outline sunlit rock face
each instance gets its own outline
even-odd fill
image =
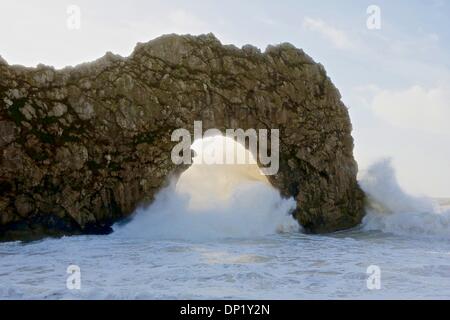
[[[297,200],[296,217],[306,231],[327,232],[352,227],[360,222],[363,214],[363,194],[356,182],[357,167],[352,152],[351,125],[347,110],[322,66],[316,63],[302,51],[289,44],[268,47],[264,53],[251,46],[240,48],[222,45],[212,34],[195,37],[189,36],[167,35],[137,46],[129,57],[125,58],[109,53],[97,61],[59,70],[44,66],[29,68],[8,65],[0,58],[0,237],[4,239],[18,239],[48,235],[108,232],[112,222],[131,214],[138,205],[150,202],[171,175],[178,176],[187,166],[177,166],[171,161],[172,131],[179,128],[191,130],[195,120],[203,120],[203,129],[213,128],[276,129],[280,129],[280,169],[276,175],[268,176],[268,181],[286,197],[291,196]]]

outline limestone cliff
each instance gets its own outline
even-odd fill
[[[138,204],[150,202],[171,174],[177,174],[187,168],[174,166],[170,157],[172,147],[171,132],[178,128],[192,128],[194,120],[203,120],[204,129],[249,128],[278,128],[280,132],[280,169],[277,175],[269,177],[270,182],[286,196],[294,196],[298,205],[295,215],[300,223],[310,232],[327,232],[352,227],[359,223],[363,214],[363,194],[356,181],[357,167],[352,154],[353,143],[348,112],[322,66],[316,63],[302,51],[289,44],[270,46],[263,53],[248,44],[241,49],[223,45],[212,35],[195,36],[166,35],[144,44],[138,44],[132,54],[126,58],[109,53],[97,61],[59,70],[45,66],[30,68],[9,65],[0,58],[0,239],[21,239],[51,235],[108,232],[112,223],[131,214]]]

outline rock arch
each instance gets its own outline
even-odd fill
[[[0,238],[21,238],[49,234],[106,233],[111,223],[132,213],[136,206],[152,199],[171,173],[181,173],[187,167],[174,165],[169,157],[174,143],[170,139],[172,131],[178,128],[191,128],[195,120],[202,120],[205,128],[280,129],[280,168],[278,174],[269,177],[270,182],[286,196],[294,196],[298,204],[295,216],[309,232],[328,232],[356,226],[362,218],[364,196],[356,181],[357,166],[353,156],[353,142],[348,112],[322,66],[316,63],[302,51],[289,44],[270,46],[262,54],[257,48],[247,45],[240,49],[230,45],[223,45],[211,34],[198,36],[166,35],[144,44],[138,44],[132,54],[126,58],[108,53],[97,61],[59,70],[40,65],[36,68],[10,66],[0,58],[0,170]]]

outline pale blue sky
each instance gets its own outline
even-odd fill
[[[356,146],[355,154],[362,170],[381,157],[391,157],[401,184],[410,192],[438,196],[450,196],[450,1],[443,0],[415,1],[408,0],[370,1],[302,1],[298,0],[262,1],[218,1],[214,0],[192,1],[117,1],[105,0],[61,1],[5,0],[0,3],[0,53],[8,62],[33,66],[39,62],[60,67],[93,60],[110,51],[126,56],[131,52],[136,42],[144,42],[162,34],[171,32],[195,34],[213,32],[224,43],[232,43],[240,46],[249,42],[263,49],[269,44],[288,42],[302,48],[317,61],[324,65],[329,75],[341,92],[344,101],[350,109]],[[381,30],[370,30],[366,28],[367,7],[372,4],[381,7]],[[71,3],[81,8],[81,29],[69,30],[66,25],[67,17],[66,9]]]

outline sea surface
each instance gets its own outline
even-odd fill
[[[0,298],[5,299],[312,299],[342,299],[423,298],[450,299],[450,240],[417,239],[413,237],[397,236],[377,231],[353,230],[326,236],[307,235],[293,232],[249,239],[223,239],[211,241],[164,240],[126,239],[114,235],[102,236],[81,236],[46,240],[25,244],[16,242],[0,244]],[[81,289],[67,289],[67,267],[74,264],[80,267]],[[380,289],[368,289],[367,281],[371,274],[365,273],[370,265],[380,266]]]
[[[260,179],[236,179],[243,174],[239,170],[225,174],[218,168],[208,170],[194,165],[181,178],[159,193],[151,206],[138,209],[129,222],[115,225],[113,234],[98,236],[78,236],[49,239],[27,243],[18,242],[0,243],[0,299],[352,299],[450,299],[450,212],[448,199],[435,200],[411,196],[402,191],[388,162],[380,162],[369,169],[359,180],[368,197],[367,214],[361,225],[353,229],[326,235],[305,234],[290,214],[297,204],[293,199],[283,199],[276,190]]]

